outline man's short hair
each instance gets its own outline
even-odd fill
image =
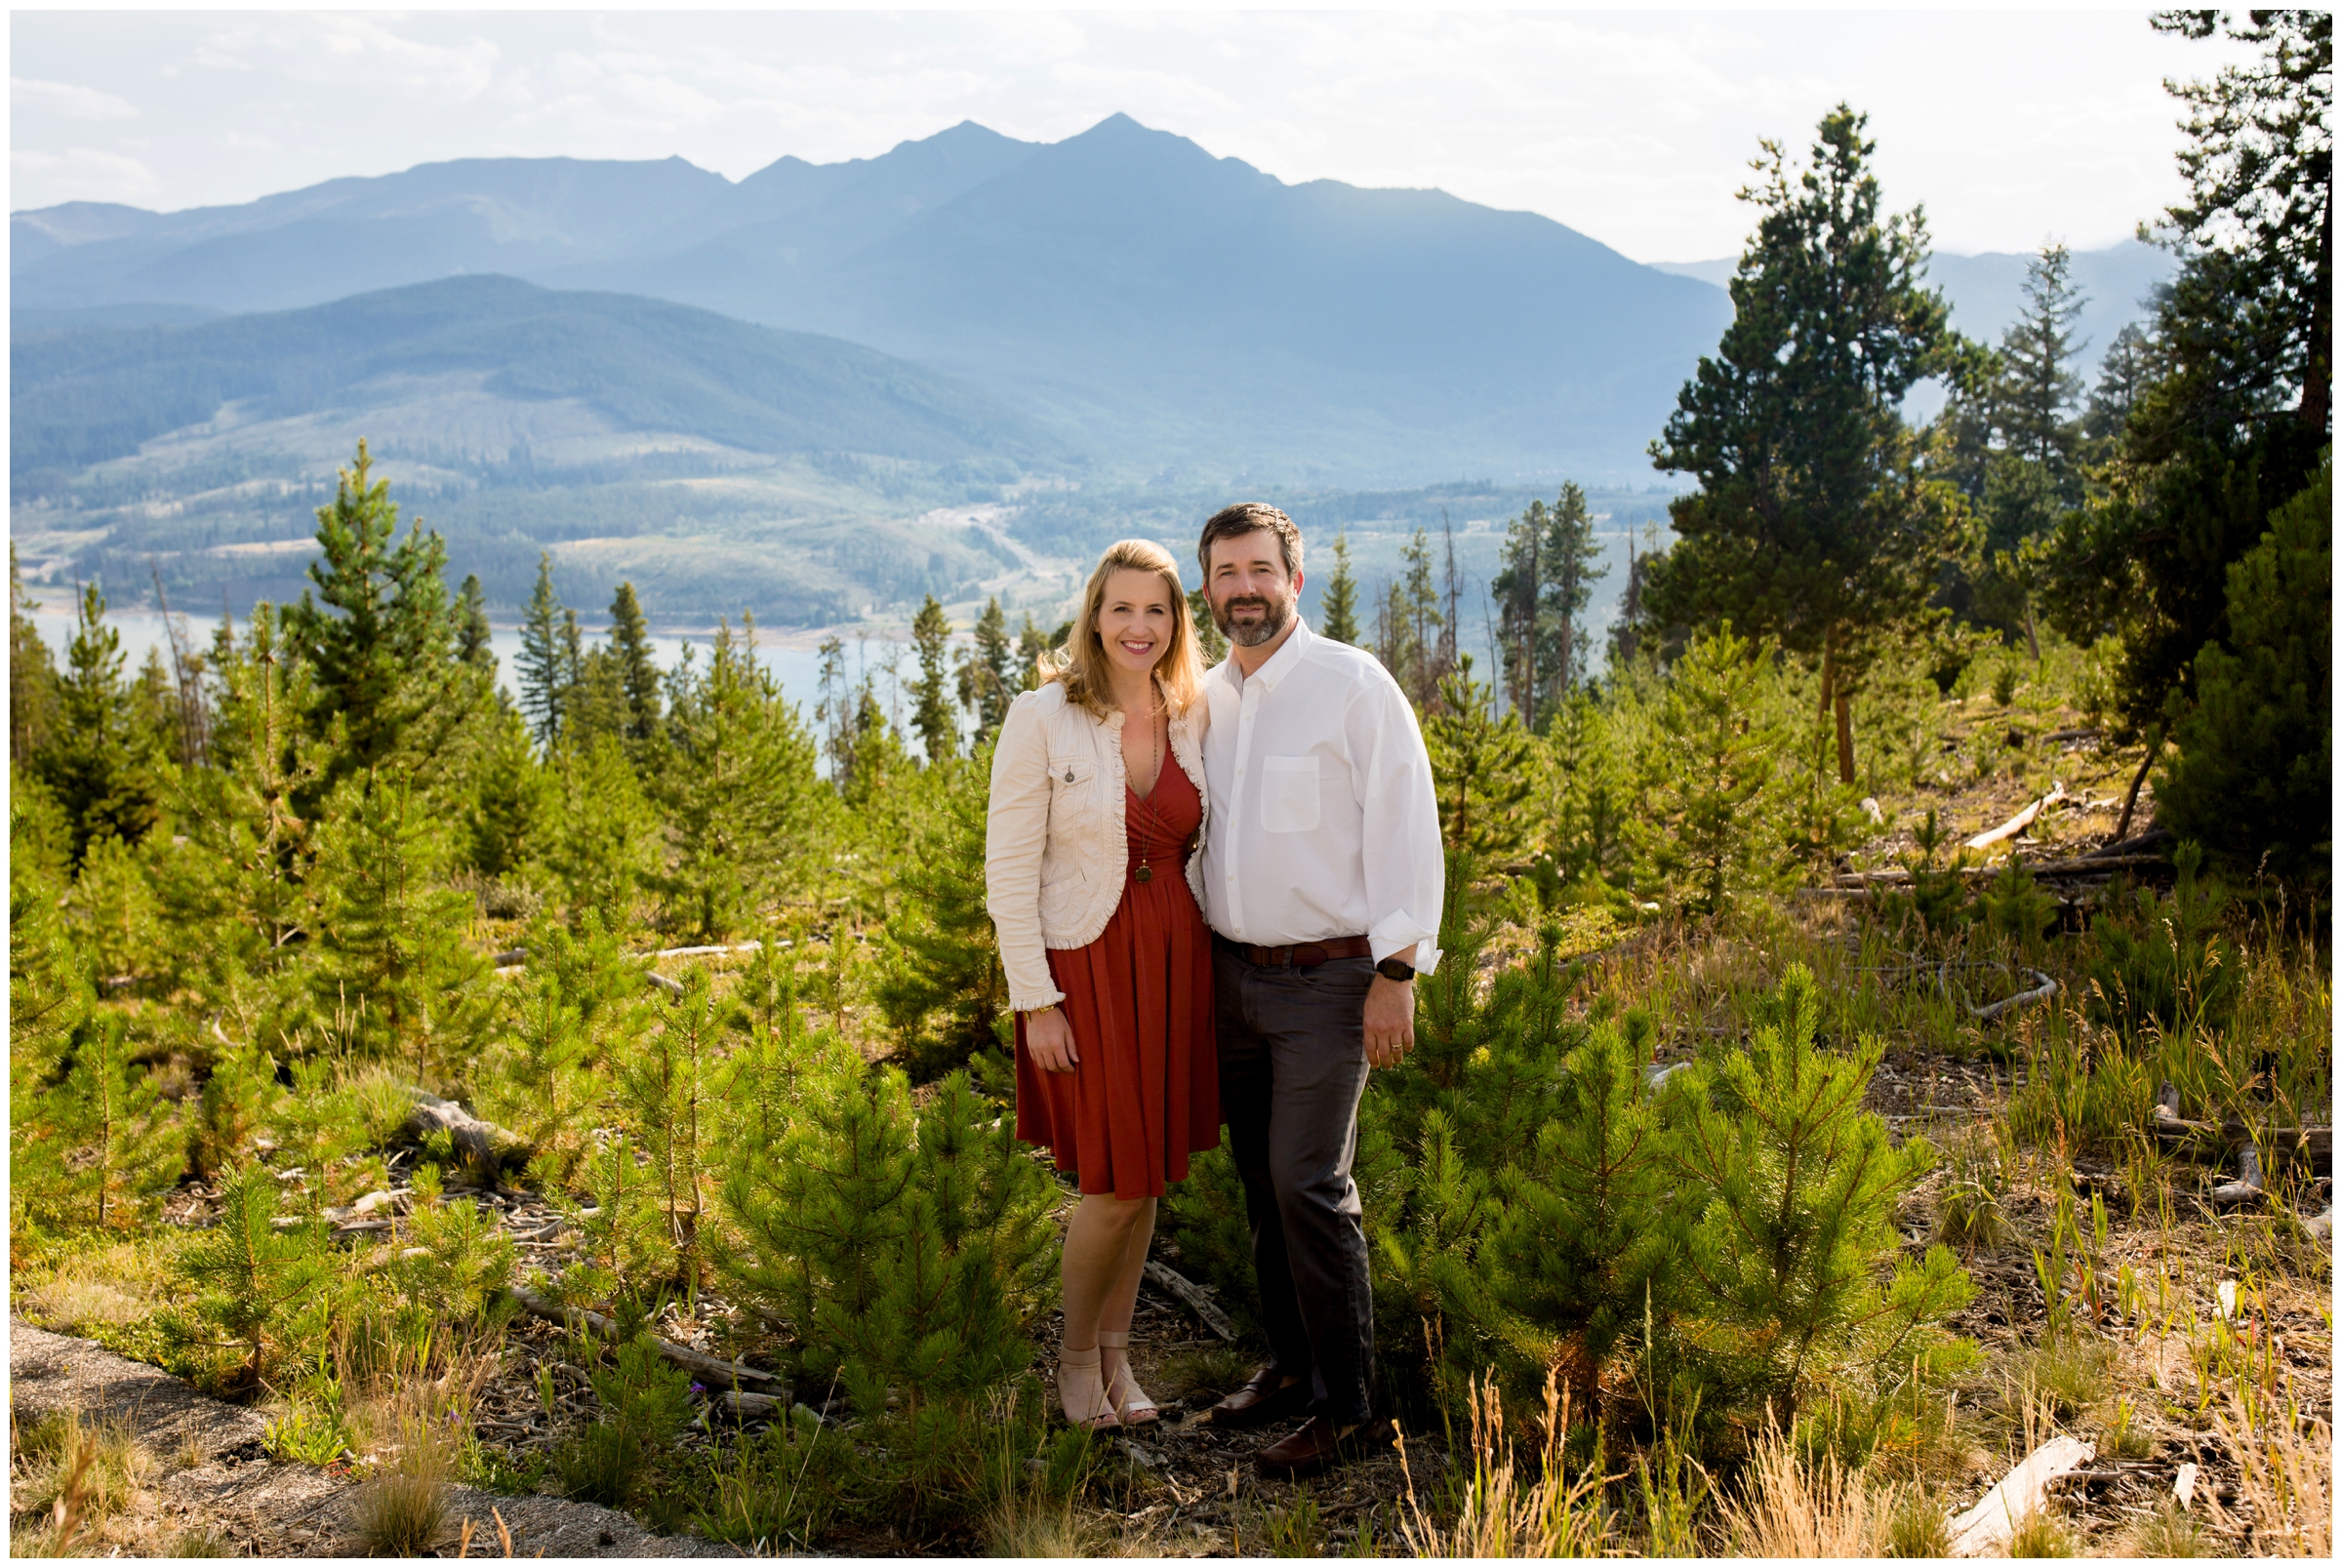
[[[1198,546],[1198,557],[1207,584],[1211,574],[1211,548],[1219,540],[1238,538],[1259,530],[1272,531],[1278,539],[1288,579],[1299,576],[1303,563],[1304,547],[1301,532],[1288,515],[1274,506],[1259,503],[1240,503],[1221,509],[1204,524]]]

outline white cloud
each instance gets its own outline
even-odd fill
[[[49,116],[85,121],[100,121],[137,118],[139,110],[119,96],[90,88],[64,83],[11,76],[10,80],[12,115],[22,110],[36,117]]]
[[[94,148],[72,148],[55,152],[14,147],[11,152],[11,181],[19,188],[31,185],[73,190],[76,194],[69,199],[135,204],[152,199],[163,190],[163,182],[146,164],[126,155]]]

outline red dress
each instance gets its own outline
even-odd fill
[[[1049,950],[1046,955],[1080,1060],[1071,1073],[1052,1073],[1037,1067],[1025,1045],[1025,1019],[1017,1020],[1017,1134],[1023,1141],[1051,1146],[1059,1169],[1077,1175],[1081,1191],[1132,1199],[1164,1194],[1167,1183],[1187,1178],[1190,1153],[1218,1146],[1220,1122],[1210,939],[1184,873],[1188,843],[1202,820],[1201,801],[1184,769],[1167,757],[1151,796],[1144,800],[1126,786],[1125,811],[1129,850],[1122,898],[1099,938],[1081,948]]]

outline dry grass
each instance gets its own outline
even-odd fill
[[[2057,1558],[2081,1555],[2081,1544],[2076,1535],[2050,1508],[2041,1508],[2030,1511],[2017,1520],[2007,1545],[2007,1555],[2012,1558]]]
[[[1524,1478],[1517,1470],[1513,1441],[1505,1433],[1501,1397],[1491,1383],[1474,1385],[1472,1394],[1471,1430],[1472,1475],[1457,1506],[1453,1522],[1443,1528],[1426,1512],[1417,1497],[1402,1439],[1398,1450],[1406,1482],[1406,1510],[1400,1526],[1408,1553],[1424,1557],[1591,1557],[1604,1554],[1610,1524],[1602,1505],[1603,1477],[1592,1467],[1573,1484],[1567,1477],[1563,1447],[1568,1429],[1569,1401],[1548,1372],[1542,1438],[1535,1479]]]
[[[396,1450],[359,1491],[353,1509],[352,1525],[370,1552],[412,1557],[423,1553],[444,1531],[449,1504],[449,1484],[456,1465],[448,1433],[441,1424],[414,1416],[402,1426]]]
[[[2240,1465],[2239,1491],[2253,1515],[2255,1548],[2266,1554],[2331,1559],[2333,1554],[2332,1432],[2326,1421],[2313,1414],[2305,1423],[2289,1402],[2281,1411],[2264,1404],[2258,1410],[2233,1387],[2225,1411],[2215,1411],[2215,1427]]]
[[[2131,1528],[2121,1545],[2121,1555],[2145,1558],[2185,1558],[2210,1556],[2220,1554],[2200,1522],[2180,1508],[2175,1498],[2164,1498],[2154,1511]]]
[[[1734,1554],[1765,1557],[1823,1558],[1872,1557],[1889,1554],[1900,1519],[1906,1536],[1918,1537],[1907,1512],[1906,1488],[1893,1482],[1876,1482],[1861,1471],[1843,1467],[1834,1455],[1810,1464],[1777,1428],[1770,1426],[1756,1446],[1741,1495],[1720,1502],[1722,1521]]]
[[[86,1425],[76,1410],[56,1412],[12,1428],[14,1450],[10,1493],[13,1550],[21,1555],[65,1555],[94,1543],[114,1519],[132,1509],[152,1470],[152,1461],[126,1431],[111,1424]]]
[[[1084,1514],[1069,1500],[1056,1500],[1021,1493],[995,1505],[984,1521],[983,1533],[989,1555],[1005,1558],[1078,1558],[1110,1554],[1117,1540],[1099,1517]]]

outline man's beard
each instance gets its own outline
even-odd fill
[[[1256,647],[1272,640],[1282,631],[1290,619],[1294,608],[1293,600],[1286,598],[1272,599],[1261,595],[1237,595],[1213,608],[1213,619],[1220,632],[1235,645]],[[1236,624],[1232,618],[1238,606],[1258,606],[1264,613],[1258,622],[1241,625]]]

